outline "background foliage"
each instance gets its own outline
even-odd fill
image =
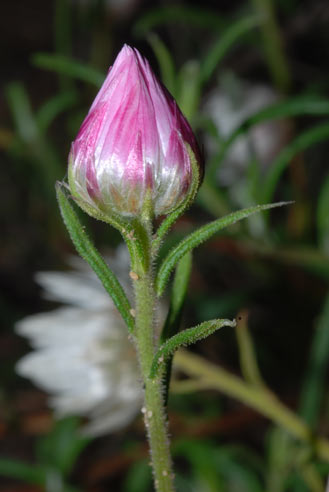
[[[241,330],[223,329],[192,350],[213,363],[256,384],[265,384],[306,422],[315,434],[328,437],[329,271],[329,176],[328,172],[329,102],[328,93],[329,33],[329,5],[321,1],[242,0],[237,2],[101,1],[58,0],[51,2],[17,0],[3,4],[0,33],[5,49],[1,68],[5,98],[1,105],[0,143],[1,161],[0,197],[3,223],[0,260],[2,293],[0,355],[3,362],[0,419],[0,488],[5,491],[93,491],[120,490],[130,492],[151,490],[151,480],[141,420],[137,419],[127,430],[91,441],[80,437],[77,418],[55,421],[46,405],[46,395],[15,374],[14,364],[29,348],[14,332],[14,323],[26,315],[52,307],[42,299],[33,278],[35,271],[63,268],[72,247],[62,224],[55,197],[54,181],[65,177],[68,149],[109,66],[124,42],[137,47],[150,61],[189,119],[204,146],[207,165],[204,182],[195,205],[175,226],[172,243],[201,225],[234,210],[274,200],[295,200],[294,205],[236,224],[196,250],[183,323],[192,327],[205,319],[243,316],[249,323]],[[329,471],[329,461],[319,458],[312,447],[312,439],[302,442],[264,416],[233,397],[197,381],[190,385],[178,380],[168,403],[178,488],[185,492],[247,492],[322,491]],[[277,99],[243,117],[234,129],[222,134],[207,111],[207,100],[214,91],[229,87],[231,96],[242,83],[254,88],[264,84],[276,93]],[[263,122],[275,123],[272,132],[283,132],[283,140],[265,165],[253,147],[245,154],[243,171],[228,185],[219,183],[219,169],[229,165],[230,150],[241,136],[246,136]],[[117,233],[92,220],[87,222],[98,247],[115,246],[119,240]],[[244,104],[236,97],[236,111]]]

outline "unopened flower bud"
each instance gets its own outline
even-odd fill
[[[156,78],[148,63],[137,50],[125,45],[119,54],[81,127],[76,139],[72,144],[69,160],[69,183],[72,194],[86,211],[96,217],[100,214],[133,217],[142,213],[146,204],[155,216],[166,214],[178,207],[185,199],[193,184],[202,174],[202,164],[197,143],[191,128],[172,97]],[[195,168],[195,163],[199,172],[195,174]]]

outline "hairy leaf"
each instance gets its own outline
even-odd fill
[[[273,208],[282,206],[292,202],[279,202],[277,203],[263,205],[259,205],[235,212],[209,223],[190,234],[171,250],[163,261],[159,269],[156,281],[156,288],[158,296],[162,294],[169,278],[170,274],[179,260],[188,252],[191,251],[222,229],[256,213]]]
[[[160,368],[163,367],[167,359],[173,355],[173,354],[178,348],[189,345],[209,336],[219,329],[225,326],[235,327],[236,323],[235,320],[221,319],[216,319],[214,320],[206,321],[194,327],[183,330],[166,341],[159,349],[155,355],[153,360],[149,377],[152,379],[156,376]]]
[[[77,251],[87,262],[94,271],[101,281],[104,287],[112,299],[127,325],[129,330],[132,332],[134,328],[134,320],[130,312],[131,306],[122,287],[114,273],[110,269],[86,233],[78,218],[65,193],[62,189],[62,186],[59,182],[56,187],[58,201],[63,219],[73,243]]]

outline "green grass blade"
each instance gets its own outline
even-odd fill
[[[236,139],[247,132],[256,125],[267,121],[297,116],[300,115],[329,115],[329,99],[325,99],[318,96],[309,96],[302,95],[274,103],[245,119],[231,134],[224,142],[221,142],[221,147],[216,158],[212,159],[212,164],[208,166],[207,175],[212,180],[217,170],[218,165],[222,162],[230,148],[235,143]]]
[[[278,182],[282,174],[292,159],[296,154],[305,150],[309,147],[319,142],[329,138],[329,124],[327,121],[326,123],[322,123],[306,131],[299,135],[283,149],[277,157],[272,162],[263,184],[262,199],[263,203],[270,201],[272,198]]]
[[[33,113],[29,97],[23,84],[19,82],[13,82],[6,87],[6,95],[8,103],[15,125],[17,137],[24,147],[24,152],[34,168],[39,180],[42,181],[42,191],[48,198],[50,202],[54,201],[54,195],[53,188],[55,181],[63,175],[63,169],[59,158],[56,151],[40,130],[37,119]]]
[[[261,23],[261,17],[253,15],[254,16],[244,17],[232,24],[224,31],[213,45],[202,63],[200,69],[200,83],[203,84],[209,80],[220,62],[229,50],[236,42],[239,38]]]
[[[79,220],[64,191],[62,183],[57,183],[56,189],[57,197],[63,220],[66,226],[73,243],[77,251],[87,262],[99,278],[105,289],[111,297],[127,325],[130,332],[134,330],[134,320],[130,312],[131,306],[123,289],[116,276],[110,269],[89,238]]]
[[[0,476],[4,476],[17,479],[22,480],[28,483],[40,485],[45,485],[46,481],[47,473],[46,469],[38,465],[25,463],[14,460],[1,458],[0,461]]]
[[[171,294],[169,311],[161,337],[161,341],[164,342],[178,331],[187,290],[192,266],[192,253],[188,252],[178,263],[176,269]]]
[[[56,72],[94,85],[98,88],[102,85],[105,75],[101,72],[66,55],[45,53],[36,53],[31,57],[32,64],[42,69]]]
[[[302,390],[300,408],[300,414],[313,429],[317,424],[322,402],[326,391],[326,374],[329,358],[329,295],[327,295],[321,316],[317,325],[311,348],[310,358],[304,383]]]
[[[216,319],[214,320],[206,321],[194,327],[183,330],[166,341],[159,349],[155,355],[153,360],[149,377],[152,379],[157,376],[160,367],[164,367],[166,362],[174,353],[179,348],[190,345],[212,334],[219,329],[225,326],[235,327],[236,323],[235,320],[221,319]]]
[[[171,250],[163,261],[159,269],[156,281],[156,289],[159,296],[163,293],[171,272],[180,259],[187,253],[199,245],[224,228],[252,215],[253,214],[273,208],[285,205],[292,202],[279,202],[277,203],[263,205],[259,205],[235,212],[209,223],[190,234]]]
[[[45,103],[41,107],[36,114],[35,118],[38,125],[39,129],[42,133],[45,133],[51,124],[59,114],[71,108],[76,104],[78,100],[78,94],[74,91],[66,91],[58,94],[51,98]]]
[[[162,82],[173,96],[175,97],[176,89],[176,82],[174,61],[170,52],[162,40],[154,33],[150,33],[147,38],[156,56],[159,65],[161,77]]]
[[[328,174],[321,188],[318,200],[317,210],[316,213],[317,225],[318,239],[321,246],[324,251],[329,253],[329,198],[329,174]]]
[[[141,37],[153,29],[157,27],[168,23],[179,22],[189,26],[194,26],[209,29],[217,30],[223,26],[223,18],[213,11],[195,7],[179,5],[171,5],[158,8],[150,9],[142,16],[137,20],[133,29],[134,36]]]
[[[192,253],[188,252],[178,263],[175,273],[171,294],[169,311],[161,335],[160,343],[164,343],[168,339],[174,335],[179,331],[183,310],[187,290],[192,266]],[[171,374],[172,357],[169,357],[166,362],[166,366],[164,386],[164,400],[167,404]]]

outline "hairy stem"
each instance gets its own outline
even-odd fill
[[[149,442],[154,478],[155,490],[159,492],[174,492],[172,466],[169,448],[169,442],[167,430],[167,421],[163,397],[163,385],[160,377],[150,380],[149,376],[153,358],[158,345],[158,341],[155,335],[156,317],[156,297],[154,289],[154,282],[152,270],[152,257],[149,256],[148,266],[145,268],[140,268],[135,272],[131,272],[131,276],[134,282],[136,305],[136,340],[144,386],[145,396],[145,403],[142,409]],[[151,231],[148,231],[149,243],[151,246]],[[148,254],[150,254],[151,248],[149,248]]]

